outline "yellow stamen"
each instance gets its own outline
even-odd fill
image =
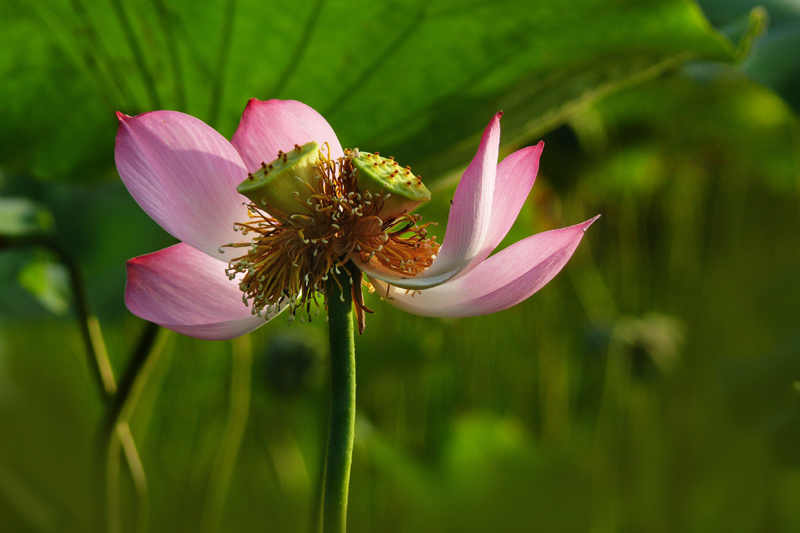
[[[232,243],[222,246],[232,248],[249,247],[247,253],[230,261],[226,271],[231,280],[240,275],[240,285],[245,303],[250,305],[253,315],[277,309],[281,305],[288,305],[292,316],[299,307],[310,319],[311,302],[316,304],[317,293],[325,294],[326,285],[331,279],[338,284],[337,276],[328,276],[331,271],[353,277],[345,265],[350,260],[365,263],[375,258],[379,264],[393,272],[407,276],[417,275],[431,265],[440,245],[432,238],[427,238],[426,224],[419,225],[420,215],[404,214],[385,220],[378,217],[389,194],[365,192],[364,196],[359,191],[348,150],[340,159],[331,159],[328,143],[319,152],[316,168],[319,175],[319,188],[311,190],[307,201],[308,209],[279,220],[269,214],[269,206],[261,207],[253,203],[247,205],[249,221],[235,224],[235,229],[243,235],[254,235],[248,243]]]

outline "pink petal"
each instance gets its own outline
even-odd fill
[[[120,176],[133,197],[150,216],[173,236],[214,257],[221,258],[232,254],[228,249],[224,255],[218,250],[221,245],[242,240],[241,236],[233,230],[233,223],[247,221],[247,212],[242,204],[248,200],[236,192],[236,186],[248,175],[240,156],[229,142],[213,129],[198,119],[181,113],[169,111],[156,111],[132,117],[119,113],[120,124],[116,140],[116,163]]]
[[[537,145],[519,150],[504,158],[497,167],[497,172],[491,209],[491,223],[480,251],[467,268],[458,274],[459,278],[477,266],[489,256],[500,243],[511,228],[523,206],[535,181],[538,171],[540,157],[545,143],[540,141]]]
[[[245,305],[236,280],[229,280],[225,273],[226,263],[211,257],[183,243],[159,251],[132,259],[127,262],[127,272],[128,278],[125,297],[126,304],[131,312],[142,318],[183,334],[201,339],[220,340],[236,337],[255,329],[274,317],[276,313],[265,319],[251,314],[251,309]]]
[[[240,124],[232,139],[232,144],[239,152],[247,168],[252,171],[258,169],[261,162],[269,162],[276,159],[278,151],[290,151],[296,143],[300,145],[313,141],[322,146],[326,141],[330,147],[330,156],[335,159],[343,155],[343,150],[332,128],[322,116],[310,107],[300,102],[288,100],[274,100],[262,101],[251,99],[244,110]]]
[[[490,231],[493,198],[495,193],[495,182],[499,146],[501,113],[497,113],[490,122],[485,130],[476,155],[464,173],[455,192],[447,223],[445,236],[440,250],[432,266],[421,274],[412,278],[406,278],[387,273],[373,264],[355,263],[369,276],[386,281],[397,287],[421,289],[441,284],[454,276],[469,265],[483,250],[486,237]]]
[[[388,289],[388,302],[407,312],[424,316],[451,317],[476,316],[496,312],[512,306],[526,299],[543,287],[563,268],[579,244],[585,231],[598,217],[594,217],[584,223],[569,227],[537,234],[518,242],[478,265],[475,269],[463,276],[436,287],[418,292],[411,292],[392,287]],[[373,283],[379,294],[386,296],[387,284],[373,279]]]

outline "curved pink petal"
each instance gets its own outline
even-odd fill
[[[441,248],[432,266],[422,273],[412,278],[406,278],[388,273],[372,264],[355,263],[369,276],[389,282],[394,286],[413,289],[421,289],[438,285],[447,281],[469,265],[483,250],[486,237],[490,230],[500,136],[500,121],[503,112],[496,114],[485,129],[478,151],[463,175],[455,192],[447,223],[445,235]]]
[[[252,315],[250,308],[245,305],[236,280],[229,280],[225,273],[226,263],[197,250],[186,244],[181,243],[165,249],[129,260],[126,265],[128,277],[125,296],[126,304],[131,312],[142,318],[183,334],[201,339],[220,340],[233,338],[255,329],[274,317],[276,313],[265,318]]]
[[[585,231],[598,217],[574,226],[537,234],[518,242],[483,262],[473,270],[463,276],[436,287],[418,292],[412,292],[392,287],[388,289],[388,302],[407,312],[424,316],[451,317],[476,316],[496,312],[512,306],[526,299],[543,287],[563,268],[579,244]],[[379,294],[387,296],[387,284],[372,279]]]
[[[458,274],[459,278],[477,266],[487,258],[501,242],[511,228],[518,216],[528,196],[537,176],[540,156],[544,147],[544,142],[540,141],[537,145],[521,149],[504,158],[497,167],[497,172],[491,209],[491,222],[479,253],[471,262],[469,266]]]
[[[324,118],[312,108],[300,102],[288,100],[272,100],[262,101],[251,99],[244,110],[241,121],[232,139],[232,144],[239,152],[247,168],[252,171],[260,167],[261,162],[269,162],[276,159],[278,151],[290,151],[296,143],[300,145],[313,141],[322,146],[326,141],[330,147],[330,156],[335,159],[343,155],[343,151],[334,131]]]
[[[200,120],[182,113],[169,111],[156,111],[132,117],[119,113],[120,124],[116,140],[115,156],[118,172],[134,199],[151,217],[173,236],[214,257],[223,258],[232,253],[228,249],[224,255],[219,252],[220,245],[243,240],[233,229],[233,223],[247,221],[247,212],[242,204],[248,200],[236,192],[236,186],[246,177],[247,172],[239,154],[225,138]]]

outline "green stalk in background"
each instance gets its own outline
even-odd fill
[[[124,453],[125,460],[129,468],[137,497],[137,531],[147,530],[149,499],[146,478],[139,454],[128,424],[129,413],[125,416],[124,409],[132,410],[132,404],[129,400],[135,383],[139,381],[141,371],[153,351],[160,351],[161,347],[154,348],[159,326],[151,323],[146,325],[129,364],[119,382],[115,378],[98,319],[91,309],[85,281],[79,263],[70,250],[63,246],[55,236],[43,234],[23,236],[0,236],[0,248],[42,247],[56,254],[68,273],[75,306],[76,316],[87,355],[87,366],[107,411],[101,432],[98,450],[106,450],[106,454],[100,453],[98,457],[105,457],[106,463],[98,470],[105,473],[105,482],[99,482],[100,487],[105,485],[107,502],[106,514],[112,531],[121,531],[121,527],[116,520],[120,520],[119,469],[120,452]]]
[[[88,298],[85,281],[78,262],[69,249],[63,246],[56,236],[41,234],[19,236],[0,236],[0,249],[7,248],[40,247],[55,253],[68,272],[76,313],[76,317],[85,346],[87,358],[87,367],[98,388],[101,399],[105,401],[117,393],[117,384],[115,380],[98,319],[92,312]]]

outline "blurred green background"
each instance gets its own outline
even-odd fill
[[[419,212],[442,232],[454,186],[492,113],[503,109],[502,155],[544,138],[546,145],[537,184],[504,246],[535,232],[570,225],[602,213],[563,272],[537,295],[510,310],[479,318],[440,320],[404,315],[372,295],[367,302],[376,311],[357,343],[359,413],[350,494],[349,528],[354,532],[483,531],[602,532],[800,532],[800,81],[800,4],[797,0],[737,1],[629,0],[463,1],[171,0],[3,0],[0,7],[0,532],[167,532],[312,532],[327,418],[327,363],[325,323],[288,325],[282,318],[235,342],[205,342],[161,330],[126,414],[143,470],[131,473],[117,445],[108,461],[120,471],[109,492],[101,482],[107,458],[97,439],[113,400],[102,400],[86,358],[68,271],[41,235],[75,260],[84,276],[117,379],[124,375],[146,325],[124,308],[125,260],[175,242],[134,204],[112,164],[116,109],[132,115],[154,109],[186,110],[230,137],[248,98],[291,98],[306,102],[327,117],[343,144],[392,155],[424,176],[436,199]]]

